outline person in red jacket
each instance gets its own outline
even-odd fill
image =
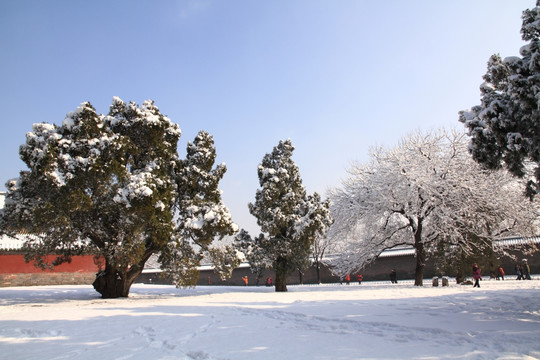
[[[350,284],[350,276],[348,273],[345,278],[347,286],[348,285]]]
[[[503,268],[501,264],[498,268],[497,276],[497,280],[501,279],[504,280],[505,273]]]
[[[357,277],[359,285],[361,285],[361,283],[363,279],[363,278],[362,274],[358,274]]]
[[[475,281],[473,287],[480,287],[479,282],[480,279],[481,281],[481,270],[477,264],[475,263],[474,262],[472,269],[473,274],[473,278]]]

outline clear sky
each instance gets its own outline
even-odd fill
[[[535,6],[535,0],[372,1],[288,0],[265,1],[207,0],[164,1],[118,0],[112,1],[0,0],[0,152],[0,190],[5,190],[4,183],[26,168],[17,151],[34,122],[61,123],[66,115],[84,101],[90,101],[99,113],[107,113],[113,96],[140,104],[149,98],[183,130],[178,152],[184,157],[186,145],[202,128],[214,136],[219,162],[226,162],[228,170],[221,184],[224,200],[238,225],[254,233],[257,229],[255,219],[249,214],[247,204],[253,201],[258,187],[257,166],[280,140],[290,138],[296,147],[294,158],[309,193],[316,191],[324,196],[328,188],[338,186],[352,161],[367,161],[369,148],[375,145],[393,145],[403,136],[415,130],[460,127],[457,112],[480,103],[479,90],[488,58],[496,52],[503,57],[519,55],[522,10]]]

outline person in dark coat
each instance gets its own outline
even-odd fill
[[[397,285],[397,274],[395,269],[392,269],[391,274],[390,272],[390,277],[391,283],[396,283]]]
[[[520,280],[524,279],[522,273],[522,269],[521,265],[517,264],[515,265],[515,269],[517,277],[516,281],[517,280]]]

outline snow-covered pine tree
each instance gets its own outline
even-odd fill
[[[481,86],[481,104],[469,110],[460,112],[459,119],[468,129],[471,137],[470,149],[474,159],[488,168],[495,169],[505,165],[512,174],[521,178],[530,177],[526,187],[526,195],[532,199],[540,190],[540,137],[538,125],[540,121],[540,1],[537,1],[536,8],[523,11],[521,32],[523,40],[530,42],[520,49],[521,57],[514,56],[503,59],[498,55],[494,55],[489,59],[487,72],[483,77],[485,81]]]
[[[287,276],[297,270],[303,270],[309,258],[311,246],[316,236],[327,229],[331,222],[327,203],[321,204],[319,195],[308,196],[302,183],[298,168],[292,159],[292,155],[294,148],[290,140],[280,142],[270,154],[266,154],[258,168],[259,183],[261,188],[257,190],[254,203],[249,204],[250,213],[257,218],[257,222],[263,233],[259,237],[252,239],[244,232],[241,240],[248,241],[255,254],[264,255],[267,263],[271,263],[276,273],[275,289],[279,292],[287,291],[286,280]]]
[[[224,204],[221,197],[222,193],[218,186],[226,171],[226,164],[220,164],[215,167],[216,151],[212,136],[206,132],[200,131],[193,141],[188,143],[186,159],[178,161],[175,178],[178,194],[175,207],[178,220],[174,238],[161,253],[160,260],[164,271],[174,281],[177,286],[186,286],[195,285],[198,279],[198,272],[196,268],[200,263],[204,253],[210,251],[212,255],[210,259],[217,260],[230,261],[233,253],[230,249],[209,248],[216,237],[220,239],[227,235],[233,235],[239,230],[232,220],[229,210]],[[216,264],[216,269],[228,268],[226,264]]]
[[[241,229],[239,233],[236,235],[235,240],[234,247],[244,255],[245,259],[249,264],[251,272],[255,274],[257,281],[260,281],[264,270],[272,267],[272,260],[268,259],[264,251],[259,245],[264,239],[264,234],[259,234],[258,239],[253,239],[245,229]]]
[[[175,193],[172,172],[177,157],[176,145],[181,133],[178,127],[161,114],[150,100],[139,107],[132,103],[128,105],[114,97],[109,116],[98,115],[88,101],[74,111],[68,114],[60,127],[53,124],[34,124],[33,131],[28,133],[26,143],[20,147],[20,156],[30,170],[21,172],[19,179],[8,181],[8,192],[1,225],[3,231],[11,232],[24,231],[42,235],[42,239],[25,243],[26,257],[44,266],[52,266],[70,260],[71,256],[85,251],[94,253],[104,266],[94,282],[95,289],[105,298],[123,297],[128,296],[131,284],[141,272],[147,259],[169,241],[174,227],[171,208]],[[57,254],[56,260],[50,264],[44,263],[44,255]]]

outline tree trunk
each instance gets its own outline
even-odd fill
[[[419,226],[420,231],[415,232],[415,238],[416,260],[415,277],[415,281],[414,286],[423,286],[423,273],[425,265],[425,254],[424,245],[421,239],[421,226]]]
[[[127,297],[129,294],[129,290],[132,283],[128,283],[128,279],[127,272],[123,273],[123,274],[112,267],[107,265],[105,270],[101,271],[97,274],[96,278],[93,284],[95,290],[101,294],[103,298],[110,298]]]
[[[321,266],[319,262],[317,260],[316,265],[316,273],[318,285],[319,284],[323,283],[321,281],[321,279],[320,270]]]
[[[415,280],[415,286],[423,286],[423,273],[425,265],[425,255],[424,244],[422,240],[423,218],[418,218],[416,230],[414,234],[415,241],[416,257]]]
[[[287,274],[287,261],[285,258],[279,257],[276,261],[276,266],[275,273],[276,271],[275,291],[278,292],[287,292],[286,280]]]
[[[105,270],[99,272],[96,276],[96,278],[93,284],[94,289],[102,295],[102,298],[111,298],[128,297],[131,286],[137,278],[142,272],[144,265],[153,252],[152,250],[147,250],[139,263],[131,266],[129,271],[120,272],[106,260]]]

